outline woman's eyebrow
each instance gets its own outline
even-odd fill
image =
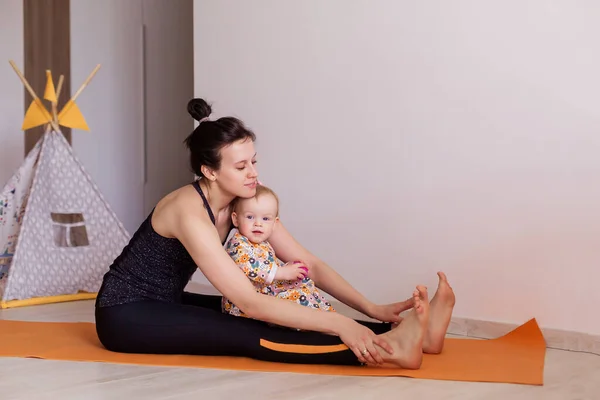
[[[247,161],[248,160],[241,160],[237,162],[234,163],[236,164],[243,163]],[[255,153],[252,157],[252,159],[256,157],[257,153]]]

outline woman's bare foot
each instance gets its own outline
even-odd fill
[[[429,314],[429,304],[427,291],[424,286],[417,286],[417,290],[413,293],[414,307],[399,324],[399,325],[390,331],[383,334],[388,340],[395,353],[391,355],[381,348],[377,347],[387,364],[395,367],[399,367],[409,369],[416,369],[420,368],[422,361],[422,351],[423,339],[428,326]]]
[[[443,348],[445,337],[451,318],[455,302],[455,295],[447,280],[446,275],[442,272],[438,272],[439,282],[437,290],[430,304],[430,316],[428,329],[424,337],[423,344],[423,352],[431,354],[440,354]]]

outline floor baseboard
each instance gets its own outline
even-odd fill
[[[541,327],[548,348],[589,353],[600,355],[600,335],[593,335],[579,332],[548,328]],[[492,321],[471,319],[458,317],[453,317],[447,333],[462,336],[476,338],[489,339],[501,336],[516,328],[518,324],[512,324]]]

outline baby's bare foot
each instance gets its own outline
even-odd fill
[[[430,304],[430,316],[428,329],[424,337],[423,344],[423,352],[433,354],[440,354],[443,348],[445,337],[451,318],[455,301],[455,295],[447,280],[446,275],[442,272],[438,272],[439,282],[436,293]]]
[[[428,326],[429,314],[429,304],[427,291],[424,286],[417,286],[417,290],[413,293],[414,307],[400,323],[398,326],[382,335],[390,342],[395,354],[390,355],[381,348],[380,351],[386,363],[396,367],[400,367],[408,369],[416,369],[420,368],[422,361],[422,351],[423,339]]]

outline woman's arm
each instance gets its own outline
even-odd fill
[[[283,326],[338,335],[343,342],[354,352],[359,360],[370,364],[383,363],[383,359],[374,344],[378,345],[391,354],[393,350],[383,336],[377,336],[369,329],[338,313],[324,312],[299,305],[297,303],[262,294],[256,292],[252,284],[222,247],[217,231],[208,219],[191,211],[180,211],[173,216],[172,231],[188,251],[202,272],[215,288],[251,318],[260,320]],[[364,358],[361,353],[365,348],[368,352]]]
[[[296,241],[293,237],[280,221],[278,221],[270,238],[269,241],[278,257],[285,262],[296,260],[304,262],[309,268],[309,274],[318,287],[330,294],[343,303],[368,316],[373,317],[376,305],[370,301],[353,287],[340,275],[326,263],[311,253]]]

